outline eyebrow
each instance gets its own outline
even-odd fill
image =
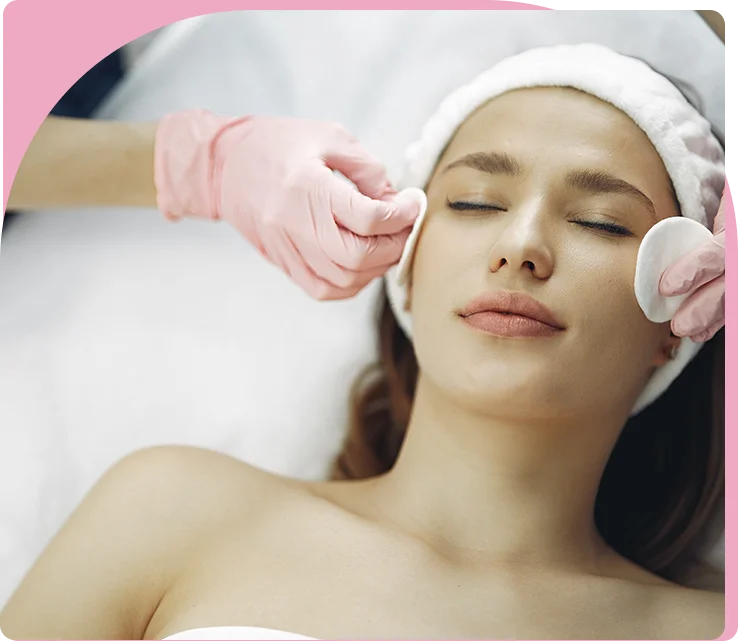
[[[468,167],[491,174],[500,174],[512,176],[518,176],[522,173],[522,169],[516,160],[512,157],[505,153],[495,152],[477,152],[465,156],[453,162],[444,169],[445,172],[458,167]]]
[[[604,172],[582,169],[569,171],[565,179],[565,185],[590,193],[608,193],[629,195],[638,199],[649,211],[654,222],[656,218],[655,208],[653,202],[643,192],[633,185],[621,179]]]
[[[626,181],[605,172],[586,169],[576,169],[568,172],[565,178],[566,186],[594,194],[603,193],[628,195],[637,198],[648,210],[655,222],[656,216],[654,204],[641,190]],[[505,153],[497,152],[476,152],[465,156],[453,162],[444,169],[444,173],[458,167],[469,167],[476,170],[495,175],[519,176],[522,172],[522,168],[515,158]]]

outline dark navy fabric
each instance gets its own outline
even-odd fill
[[[121,50],[117,50],[99,62],[84,75],[68,90],[51,111],[51,115],[82,118],[88,118],[122,78],[124,73]]]

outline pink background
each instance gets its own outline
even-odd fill
[[[347,3],[324,0],[317,6],[293,0],[274,3],[231,0],[124,0],[13,0],[4,10],[3,38],[4,56],[3,189],[4,211],[11,185],[23,155],[40,124],[58,100],[75,81],[105,56],[145,33],[174,22],[203,14],[234,10],[260,9],[545,9],[539,6],[513,2],[485,2],[478,0],[455,2],[427,1],[423,3],[382,1]],[[726,183],[727,276],[726,315],[727,323],[735,324],[738,314],[738,282],[732,277],[738,267],[735,209]],[[726,604],[733,604],[737,583],[732,553],[738,518],[734,509],[726,513]],[[738,336],[726,331],[726,389],[738,389]],[[731,463],[737,463],[736,434],[726,428],[726,492],[735,497],[735,482]],[[738,631],[738,612],[726,606],[726,632],[720,639],[731,639]],[[738,405],[734,397],[726,393],[726,427],[738,424]]]

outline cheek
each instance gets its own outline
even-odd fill
[[[433,347],[448,340],[449,325],[453,320],[454,311],[464,304],[469,295],[470,286],[474,287],[472,273],[481,271],[473,266],[484,256],[484,247],[472,245],[469,236],[445,219],[444,213],[440,212],[427,218],[418,241],[413,262],[410,290],[410,309],[413,325],[413,340],[416,350],[416,354],[424,369],[432,368],[439,355]]]
[[[574,300],[580,300],[581,317],[578,321],[586,334],[612,357],[616,357],[620,354],[643,353],[644,361],[648,361],[663,335],[664,328],[649,321],[642,312],[635,296],[634,283],[637,248],[627,248],[614,246],[597,251],[593,248],[585,252],[582,248],[571,249],[572,265],[572,288],[567,287]]]
[[[469,288],[469,273],[484,262],[488,249],[485,245],[484,239],[469,233],[457,224],[455,226],[442,212],[428,217],[420,236],[413,263],[412,276],[411,306],[415,312],[432,304],[450,306],[457,305],[463,300],[464,290]]]

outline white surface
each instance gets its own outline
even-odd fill
[[[269,469],[305,478],[322,476],[338,447],[346,424],[347,393],[358,369],[373,356],[373,309],[376,285],[351,302],[312,303],[226,226],[187,221],[173,226],[150,211],[29,213],[7,225],[0,257],[0,604],[4,601],[33,560],[98,476],[122,455],[146,445],[171,442],[209,446]],[[402,152],[444,95],[502,57],[531,46],[560,42],[596,41],[645,58],[658,69],[688,81],[701,93],[708,117],[723,130],[724,47],[693,12],[394,12],[237,12],[204,17],[160,35],[138,61],[133,74],[103,111],[105,118],[151,119],[178,108],[205,107],[227,114],[250,112],[339,120],[394,169],[400,167]]]
[[[157,37],[166,31],[166,27],[155,30],[141,36],[135,40],[122,47],[124,69],[128,70],[137,64],[141,57],[153,43]]]

